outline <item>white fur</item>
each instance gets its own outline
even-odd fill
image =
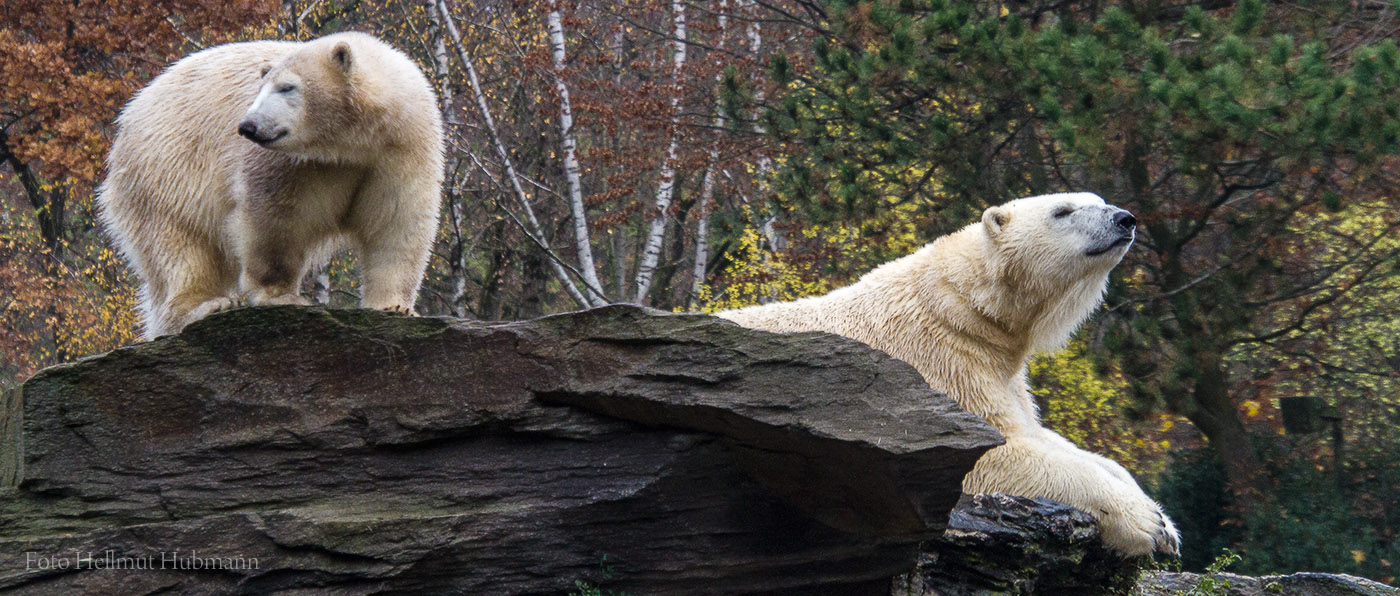
[[[903,258],[882,265],[852,285],[819,297],[717,313],[744,326],[780,332],[825,331],[857,339],[915,366],[932,387],[950,395],[967,410],[982,416],[1007,437],[1007,444],[987,452],[963,482],[968,493],[999,492],[1058,500],[1086,511],[1098,520],[1106,543],[1127,556],[1176,551],[1180,538],[1170,521],[1119,464],[1080,449],[1042,426],[1026,381],[1026,362],[1037,351],[1058,349],[1101,302],[1111,268],[1125,255],[1131,240],[1111,219],[1121,211],[1091,193],[1068,193],[1019,199],[984,211],[982,219]]]
[[[133,98],[118,118],[119,131],[108,159],[108,175],[97,195],[105,227],[143,281],[141,308],[147,339],[177,331],[206,314],[232,305],[245,297],[255,304],[306,303],[295,293],[306,268],[345,243],[360,249],[363,307],[411,312],[437,227],[443,169],[443,129],[431,85],[410,59],[372,36],[345,32],[304,43],[265,41],[223,45],[190,55],[170,67]],[[287,134],[262,146],[238,135],[239,123],[250,119]]]
[[[245,113],[245,115],[256,113],[267,99],[272,93],[272,87],[269,85],[265,85],[260,88],[259,93],[252,104]]]

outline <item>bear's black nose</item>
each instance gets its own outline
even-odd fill
[[[1130,230],[1134,228],[1136,224],[1136,219],[1129,211],[1119,211],[1113,216],[1113,220],[1116,225],[1126,230]]]
[[[257,127],[252,121],[242,121],[238,127],[238,133],[242,136],[251,140],[257,141]]]

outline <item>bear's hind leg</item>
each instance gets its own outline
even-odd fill
[[[187,246],[167,254],[167,272],[165,276],[163,297],[152,308],[153,316],[147,324],[148,339],[167,334],[179,333],[184,327],[213,313],[236,305],[234,263],[220,250],[206,246]]]
[[[220,296],[203,301],[189,311],[186,316],[187,322],[194,322],[214,313],[232,308],[237,305],[237,301],[233,298],[229,296]]]

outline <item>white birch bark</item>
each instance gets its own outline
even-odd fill
[[[696,209],[699,214],[696,231],[694,263],[692,273],[692,286],[691,291],[692,311],[695,306],[704,283],[709,254],[708,247],[709,215],[706,211],[713,196],[714,182],[714,165],[716,150],[711,148],[711,164],[706,170],[702,184],[701,197]]]
[[[528,227],[526,231],[539,246],[548,253],[550,266],[570,296],[582,307],[588,307],[590,303],[574,282],[560,259],[550,251],[549,245],[529,200],[522,187],[512,161],[501,140],[475,68],[462,40],[461,36],[452,19],[445,0],[434,0],[436,9],[442,18],[443,23],[457,48],[459,56],[467,73],[475,101],[481,113],[489,137],[506,171],[506,178],[525,214]]]
[[[669,130],[670,139],[661,171],[654,204],[655,214],[651,221],[636,275],[636,290],[634,301],[641,304],[646,303],[661,250],[668,219],[668,210],[672,201],[675,183],[675,168],[678,150],[681,93],[683,89],[682,80],[687,48],[685,6],[682,0],[673,0],[672,7],[675,33],[673,59],[672,92],[670,103],[671,116]]]
[[[760,230],[768,243],[770,251],[776,252],[781,250],[786,243],[774,226],[777,220],[777,215],[770,212],[760,226]],[[748,40],[750,53],[757,61],[762,47],[761,24],[757,18],[752,18],[746,29],[746,36]],[[759,190],[757,194],[761,197],[767,195],[767,176],[771,168],[771,159],[766,154],[760,153],[758,157],[757,169],[755,178]],[[758,115],[756,107],[752,129],[755,133],[761,136],[766,134],[766,129]],[[739,0],[742,7],[749,11],[753,17],[755,0]],[[755,95],[755,104],[761,104],[764,99],[763,87],[757,87]]]
[[[708,266],[709,249],[708,245],[709,221],[708,209],[713,197],[715,186],[715,170],[718,160],[718,138],[726,123],[719,91],[723,81],[723,70],[718,70],[715,75],[716,94],[716,103],[711,142],[708,153],[708,164],[702,182],[700,197],[695,211],[698,215],[695,242],[695,252],[692,273],[691,301],[694,309],[705,279],[705,272]],[[727,34],[727,19],[728,0],[719,0],[718,14],[719,36],[714,54],[716,67],[722,63],[723,50]]]
[[[453,92],[449,83],[450,77],[450,61],[446,41],[447,37],[441,16],[435,8],[435,0],[428,0],[429,5],[429,15],[432,28],[431,32],[433,48],[434,71],[438,80],[440,109],[444,112],[444,119],[452,124],[457,122],[456,114],[450,109],[453,103]]]
[[[453,289],[449,307],[453,316],[465,317],[468,285],[467,274],[472,254],[462,233],[465,224],[464,207],[460,202],[459,184],[455,176],[450,185],[451,191],[446,194],[453,227],[453,241],[456,245],[454,253],[457,257],[451,268],[452,285]],[[453,107],[454,94],[450,84],[450,59],[446,43],[447,35],[441,16],[436,9],[436,0],[427,0],[427,5],[430,22],[429,34],[432,50],[433,70],[438,90],[439,109],[449,130],[461,122]]]
[[[458,202],[458,193],[454,191],[449,197],[454,230],[454,241],[457,245],[456,249],[457,261],[453,267],[453,292],[450,307],[453,316],[466,317],[467,272],[470,263],[471,251],[467,250],[466,241],[461,232],[465,224],[463,214],[464,209]],[[457,189],[457,184],[454,180],[452,188]]]
[[[329,264],[321,264],[316,268],[312,274],[313,286],[312,296],[315,303],[322,305],[330,305],[330,287]]]
[[[597,274],[591,242],[585,204],[582,195],[580,168],[576,155],[576,142],[573,132],[573,117],[569,91],[564,78],[566,47],[561,15],[558,6],[558,0],[551,0],[551,10],[548,19],[555,82],[560,98],[560,120],[562,145],[564,156],[564,171],[568,186],[568,193],[573,223],[578,261],[589,301],[594,307],[608,304],[607,298],[600,293],[602,286]]]

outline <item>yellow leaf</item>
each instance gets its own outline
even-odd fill
[[[1352,550],[1351,553],[1353,559],[1355,563],[1361,563],[1365,561],[1366,555],[1363,551],[1359,550]]]
[[[1260,409],[1260,405],[1257,401],[1251,400],[1247,400],[1242,403],[1246,410],[1246,417],[1252,418],[1258,416]]]

